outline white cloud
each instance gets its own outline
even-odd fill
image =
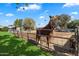
[[[62,6],[65,7],[69,7],[77,5],[79,5],[79,3],[66,3]]]
[[[22,6],[17,9],[19,11],[24,11],[30,9],[26,6]]]
[[[72,16],[70,17],[73,19],[76,17]]]
[[[71,18],[70,22],[75,19],[76,19],[75,16],[72,15]]]
[[[11,13],[8,13],[5,15],[10,17],[15,15]]]
[[[30,5],[29,4],[29,9],[34,9],[39,10],[41,8],[40,5],[34,4]]]
[[[76,15],[79,13],[75,11],[76,12],[72,12],[71,14]]]
[[[40,16],[40,19],[44,19],[46,17],[44,16]]]
[[[37,10],[41,9],[41,6],[37,4],[31,4],[27,6],[22,6],[17,9],[19,11],[30,10]]]
[[[42,14],[41,13],[39,18],[41,19],[44,19],[48,17],[48,10],[45,10]]]

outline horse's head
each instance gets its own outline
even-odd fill
[[[51,28],[55,28],[57,25],[58,19],[59,21],[60,16],[49,16],[50,18],[50,22],[49,22],[51,26]]]

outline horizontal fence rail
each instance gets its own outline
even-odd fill
[[[67,46],[68,48],[64,47],[65,44],[64,43],[66,41],[66,45],[67,43],[70,44],[70,36],[75,35],[76,34],[76,36],[75,37],[78,39],[76,36],[79,34],[78,32],[54,32],[51,36],[52,39],[50,39],[51,40],[49,43],[51,46],[50,48],[54,46],[57,46],[63,48],[64,50],[74,50],[72,48],[70,48]],[[35,32],[32,32],[32,31],[31,32],[29,31],[29,32],[25,31],[24,32],[18,32],[18,35],[21,36],[23,39],[24,37],[28,39],[32,39],[33,40],[36,41],[36,35],[38,35],[41,36],[41,39],[40,39],[41,43],[39,43],[40,46],[47,47],[48,48],[47,46],[47,40],[43,38],[46,37],[46,35],[36,34],[36,32],[37,30],[47,30],[47,31],[50,31],[50,29],[37,29]],[[78,55],[78,51],[79,49],[77,48],[77,55]],[[15,34],[17,34],[17,32]],[[57,36],[58,34],[59,36]],[[69,40],[69,43],[68,43]],[[78,47],[78,46],[75,46]],[[61,35],[61,34],[63,34]],[[66,35],[64,36],[64,35]],[[69,35],[71,35],[69,36]],[[65,36],[67,36],[65,37]],[[54,41],[56,41],[54,42]],[[77,43],[78,44],[78,42]],[[57,34],[56,33],[57,33]],[[55,42],[56,42],[56,43]]]

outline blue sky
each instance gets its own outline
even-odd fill
[[[74,19],[76,18],[77,20],[79,18],[78,14],[79,16],[79,3],[46,3],[42,4],[44,3],[36,4],[29,4],[29,6],[25,6],[22,4],[19,5],[17,10],[16,5],[17,4],[9,4],[11,3],[7,4],[9,3],[4,4],[0,3],[0,25],[7,26],[13,24],[13,23],[18,17],[20,19],[31,18],[35,20],[37,28],[38,27],[42,27],[46,25],[49,21],[49,15],[54,16],[54,15],[67,14],[71,16],[73,20]],[[25,10],[22,9],[25,8]]]

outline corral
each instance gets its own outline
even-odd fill
[[[70,51],[74,49],[72,48],[71,47],[70,43],[71,45],[71,41],[69,40],[74,39],[73,36],[75,33],[73,32],[58,32],[54,31],[53,34],[50,35],[53,37],[50,38],[49,49],[48,48],[46,38],[47,37],[43,36],[41,37],[39,46],[42,48],[46,49],[46,50],[59,52],[66,53],[70,53],[71,55],[72,51]],[[32,43],[36,42],[36,31],[35,30],[33,31],[29,31],[31,32],[26,31],[22,32],[18,32],[18,36],[26,39],[28,38],[28,40],[32,40],[33,42]]]

